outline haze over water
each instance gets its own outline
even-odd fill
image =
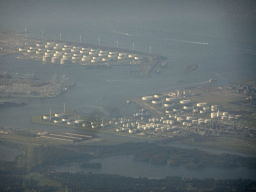
[[[68,111],[91,105],[100,107],[115,106],[122,110],[126,104],[125,100],[146,95],[180,89],[190,86],[204,86],[210,78],[217,79],[217,84],[222,85],[230,81],[256,76],[255,55],[244,55],[247,49],[256,50],[253,21],[255,17],[255,7],[253,2],[248,0],[246,4],[235,0],[230,6],[227,2],[207,1],[180,1],[175,3],[171,1],[145,1],[140,1],[91,1],[26,1],[22,3],[18,1],[0,1],[1,30],[13,30],[23,34],[26,26],[27,32],[26,36],[41,39],[43,30],[43,38],[58,41],[60,32],[63,40],[79,43],[81,34],[82,43],[98,44],[99,39],[102,46],[116,47],[118,40],[118,47],[133,50],[133,43],[136,51],[149,52],[150,45],[153,52],[170,58],[168,68],[162,69],[160,74],[152,73],[152,78],[140,78],[130,71],[137,71],[141,68],[137,66],[116,66],[112,68],[96,69],[86,69],[82,66],[63,66],[43,63],[38,61],[29,61],[19,60],[14,56],[1,57],[0,72],[6,71],[14,76],[17,74],[34,73],[41,79],[50,80],[55,73],[59,77],[64,74],[71,79],[76,81],[77,85],[66,93],[56,98],[38,99],[13,99],[27,102],[26,106],[18,108],[6,108],[0,110],[0,119],[1,125],[13,128],[22,128],[61,131],[65,132],[70,130],[30,124],[30,116],[48,114],[50,109],[55,113],[62,112],[64,102]],[[183,71],[188,64],[198,64],[199,69],[188,74]]]

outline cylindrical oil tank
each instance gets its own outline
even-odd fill
[[[164,95],[162,94],[156,94],[155,93],[154,98],[160,99],[164,98]]]
[[[160,100],[154,100],[156,99],[152,100],[152,104],[162,104],[162,101]]]
[[[194,120],[196,118],[192,116],[188,116],[187,115],[186,120]]]
[[[92,52],[99,52],[101,50],[97,49],[92,48],[92,49],[89,50]]]
[[[44,51],[36,51],[36,54],[44,54]]]
[[[80,50],[80,53],[83,54],[89,54],[89,51],[84,50]]]
[[[72,52],[70,53],[79,53],[81,51],[74,49],[69,50]]]
[[[127,57],[128,54],[126,53],[119,53],[119,56],[122,56]]]
[[[102,61],[111,61],[111,58],[102,58]]]
[[[63,55],[63,59],[71,59],[71,56],[69,55]]]
[[[60,63],[60,57],[52,57],[51,60],[52,63]]]
[[[211,119],[205,119],[205,124],[210,124],[211,123]]]
[[[222,112],[223,116],[228,116],[229,114],[229,112],[223,112],[223,114]]]
[[[202,108],[204,109],[202,110],[209,111],[210,109],[210,108],[206,106]]]
[[[85,62],[87,61],[91,61],[91,58],[85,57],[84,56],[81,60]]]
[[[217,118],[217,113],[212,112],[211,114],[211,118]]]
[[[43,118],[45,120],[50,120],[50,116],[48,115],[44,115]]]
[[[71,60],[64,58],[60,60],[60,64],[67,64],[71,62],[69,61]]]
[[[56,43],[56,45],[54,46],[63,47],[64,45],[64,43]]]
[[[118,53],[114,51],[110,51],[109,54],[110,55],[117,55]]]
[[[67,47],[63,47],[62,50],[66,52],[70,52],[71,50],[71,48]]]
[[[117,55],[108,55],[109,58],[117,58]]]
[[[204,102],[202,103],[197,103],[197,107],[204,107],[208,104]]]
[[[119,60],[127,58],[124,56],[119,56],[117,57]]]
[[[45,62],[50,62],[51,60],[51,56],[43,56],[42,60]]]
[[[81,50],[82,47],[78,46],[73,46],[73,49]]]
[[[62,50],[62,47],[56,46],[54,46],[53,49],[56,50]]]
[[[53,45],[51,46],[55,45],[55,42],[47,42],[47,45]]]
[[[70,125],[74,125],[76,123],[73,121],[68,121],[67,124]]]
[[[169,109],[164,112],[167,114],[173,113],[173,110],[171,109]]]
[[[129,54],[128,56],[129,58],[133,58],[137,56],[137,54]]]
[[[19,51],[22,52],[27,52],[27,49],[25,48],[19,48]]]
[[[63,119],[62,117],[62,122],[67,122],[71,121],[71,119],[64,117]]]
[[[54,123],[58,124],[56,123],[61,123],[63,121],[59,120],[54,120]]]
[[[109,54],[105,53],[99,53],[98,55],[101,57],[105,57]]]
[[[176,105],[173,103],[164,103],[164,107],[174,107]]]
[[[144,96],[143,95],[142,100],[147,101],[154,99],[153,98],[153,96]]]
[[[192,110],[194,108],[190,106],[183,106],[183,109],[186,110]]]
[[[228,119],[228,116],[221,116],[221,119],[226,120]]]
[[[143,56],[135,56],[134,59],[137,60],[142,60],[143,58]]]
[[[36,46],[39,47],[44,47],[44,44],[40,43],[36,43]]]
[[[167,96],[166,101],[171,102],[178,100],[177,99],[172,97],[168,97]]]
[[[198,124],[198,120],[192,120],[192,124],[195,124],[193,125]]]
[[[100,60],[100,57],[96,56],[93,56],[92,59],[96,60]]]
[[[91,51],[90,50],[89,55],[92,55],[93,56],[98,54],[99,53],[95,51]]]
[[[72,56],[72,58],[70,59],[75,60],[81,60],[81,56]]]
[[[27,52],[30,53],[36,53],[36,50],[34,49],[28,49]]]
[[[50,52],[45,52],[45,56],[52,56],[54,54]]]
[[[58,117],[63,117],[64,115],[64,113],[57,113],[53,116]]]
[[[92,63],[100,62],[100,60],[96,59],[98,60],[92,59],[91,62]]]
[[[188,100],[182,100],[181,99],[180,104],[188,104],[192,101]]]

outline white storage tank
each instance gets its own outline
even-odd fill
[[[108,54],[106,53],[99,53],[98,56],[103,57],[107,57]]]
[[[56,43],[56,45],[54,46],[63,47],[64,45],[64,43]]]
[[[194,108],[190,106],[183,106],[183,109],[186,110],[192,110]]]
[[[71,62],[69,61],[71,60],[64,58],[60,60],[60,64],[67,64]]]
[[[135,56],[134,59],[137,60],[142,60],[143,58],[143,56]]]
[[[111,61],[111,58],[102,58],[102,61]]]
[[[87,61],[91,61],[91,58],[83,57],[81,60],[85,62]]]
[[[152,100],[152,104],[162,104],[162,101],[160,100]]]
[[[196,118],[192,116],[188,116],[187,115],[186,120],[194,120]]]
[[[128,56],[129,58],[133,58],[138,55],[136,54],[129,54]]]
[[[205,124],[210,124],[211,123],[211,119],[205,119]]]
[[[205,102],[201,103],[197,103],[197,107],[203,107],[207,106],[207,103]]]
[[[228,118],[228,116],[221,116],[222,121],[223,120],[227,120]]]
[[[153,96],[144,96],[143,95],[142,100],[147,101],[154,99],[153,98]]]
[[[188,100],[182,100],[181,99],[180,104],[188,104],[192,101]]]
[[[156,94],[155,93],[154,98],[160,99],[164,98],[164,95],[162,94]]]
[[[70,52],[71,50],[71,48],[67,47],[63,47],[62,50],[66,52]]]
[[[194,125],[198,124],[198,120],[192,120],[192,124]]]
[[[168,97],[167,96],[166,101],[171,102],[178,100],[177,99],[172,97]]]
[[[45,62],[50,62],[51,60],[51,56],[43,56],[42,60]]]
[[[52,57],[51,60],[52,63],[60,63],[60,57]]]
[[[27,49],[23,48],[19,48],[19,51],[22,52],[27,52]]]
[[[28,49],[27,52],[30,53],[35,53],[37,51],[34,49]]]

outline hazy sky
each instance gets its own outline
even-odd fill
[[[236,26],[244,28],[248,28],[248,35],[252,38],[254,31],[256,10],[255,1],[251,0],[239,0],[241,1],[233,0],[173,0],[171,1],[165,0],[93,0],[22,0],[1,0],[0,3],[1,29],[11,29],[22,30],[26,27],[32,29],[40,29],[46,26],[60,26],[71,27],[82,24],[84,22],[92,22],[99,25],[103,23],[133,25],[137,25],[144,22],[153,21],[160,21],[163,19],[177,20],[186,25],[186,22],[195,21],[206,22],[214,22],[224,26],[235,32]]]

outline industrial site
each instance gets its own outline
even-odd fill
[[[23,57],[18,57],[24,59],[31,59],[40,60],[46,63],[52,63],[64,65],[77,64],[82,65],[86,67],[110,67],[114,65],[125,65],[129,64],[134,65],[141,65],[141,69],[140,74],[141,77],[149,77],[151,72],[155,69],[156,66],[167,66],[167,62],[168,58],[155,54],[148,54],[135,51],[127,50],[118,48],[98,46],[94,45],[82,44],[74,44],[66,42],[54,42],[50,41],[44,43],[38,40],[35,45],[34,42],[29,43],[27,42],[21,47],[17,50],[25,56]]]

